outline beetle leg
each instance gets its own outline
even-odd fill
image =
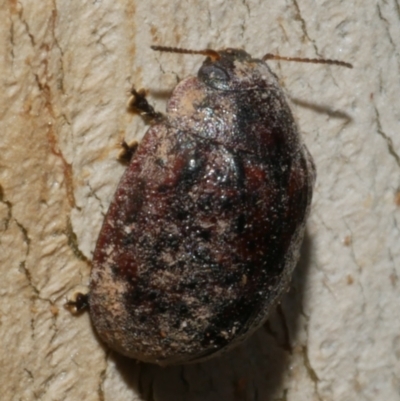
[[[143,118],[151,123],[159,121],[163,117],[162,113],[156,112],[152,106],[148,102],[146,98],[146,91],[143,89],[136,91],[136,89],[132,87],[131,92],[132,96],[129,101],[128,105],[128,109],[133,112],[140,114]]]
[[[128,164],[131,160],[138,146],[138,142],[137,141],[133,141],[128,144],[124,139],[121,144],[122,149],[121,150],[118,156],[118,160],[122,163],[124,164]]]
[[[74,295],[74,299],[68,301],[64,306],[74,314],[77,315],[79,314],[89,307],[89,294],[84,294],[79,292]]]

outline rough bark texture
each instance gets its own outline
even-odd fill
[[[0,387],[3,400],[145,400],[170,401],[305,400],[400,400],[400,317],[399,306],[400,245],[400,117],[398,98],[400,91],[400,4],[395,1],[322,2],[273,0],[195,1],[176,0],[77,2],[23,1],[0,3],[0,67],[2,82],[0,94],[0,276]],[[160,111],[176,81],[197,71],[203,57],[155,53],[149,47],[153,44],[198,48],[238,47],[257,57],[269,52],[292,56],[338,58],[354,64],[354,70],[309,64],[269,62],[291,97],[301,131],[317,165],[318,176],[303,254],[290,290],[269,320],[247,343],[218,359],[184,367],[162,368],[125,359],[107,351],[95,336],[87,314],[73,317],[63,307],[68,294],[88,282],[91,257],[104,215],[124,169],[116,160],[121,139],[139,139],[146,129],[140,119],[127,113],[125,105],[131,85],[150,89],[150,100]]]

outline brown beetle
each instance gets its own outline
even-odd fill
[[[253,58],[243,50],[229,49],[218,51],[208,50],[196,52],[155,46],[156,50],[203,54],[207,56],[196,77],[188,77],[178,84],[169,100],[165,116],[155,112],[145,99],[143,92],[132,91],[134,98],[131,106],[154,120],[136,151],[119,185],[104,222],[94,254],[89,297],[89,308],[93,324],[101,339],[116,351],[138,360],[165,365],[198,361],[220,353],[241,341],[265,321],[271,308],[287,288],[298,257],[311,202],[315,173],[313,161],[302,140],[278,80],[263,60]]]

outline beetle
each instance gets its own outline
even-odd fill
[[[266,64],[266,60],[279,57],[268,54],[259,60],[240,49],[208,50],[200,51],[154,46],[153,50],[199,54],[207,56],[196,76],[187,77],[176,86],[168,102],[166,115],[156,112],[146,99],[144,91],[132,90],[131,108],[151,120],[151,125],[132,157],[130,163],[119,184],[103,224],[94,253],[88,302],[92,322],[100,338],[117,352],[142,361],[164,365],[196,362],[221,354],[242,341],[266,320],[269,312],[287,288],[298,259],[316,176],[313,160],[302,140],[288,103],[275,75]],[[350,66],[340,61],[296,59],[300,61],[322,62]]]

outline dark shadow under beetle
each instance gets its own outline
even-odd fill
[[[353,117],[345,111],[333,109],[327,105],[322,104],[318,104],[314,102],[309,102],[298,98],[290,97],[290,100],[295,104],[303,108],[309,109],[317,113],[323,114],[328,116],[332,118],[345,120],[346,124],[353,122]]]
[[[143,363],[121,356],[113,352],[110,356],[127,385],[140,395],[145,401],[222,401],[269,401],[283,399],[286,391],[281,389],[283,380],[288,371],[293,345],[298,342],[299,318],[302,312],[304,293],[308,276],[312,251],[312,242],[306,230],[300,260],[294,272],[289,292],[285,294],[281,302],[272,312],[267,322],[260,328],[245,342],[231,351],[221,356],[211,360],[194,364],[163,367],[155,365]]]

